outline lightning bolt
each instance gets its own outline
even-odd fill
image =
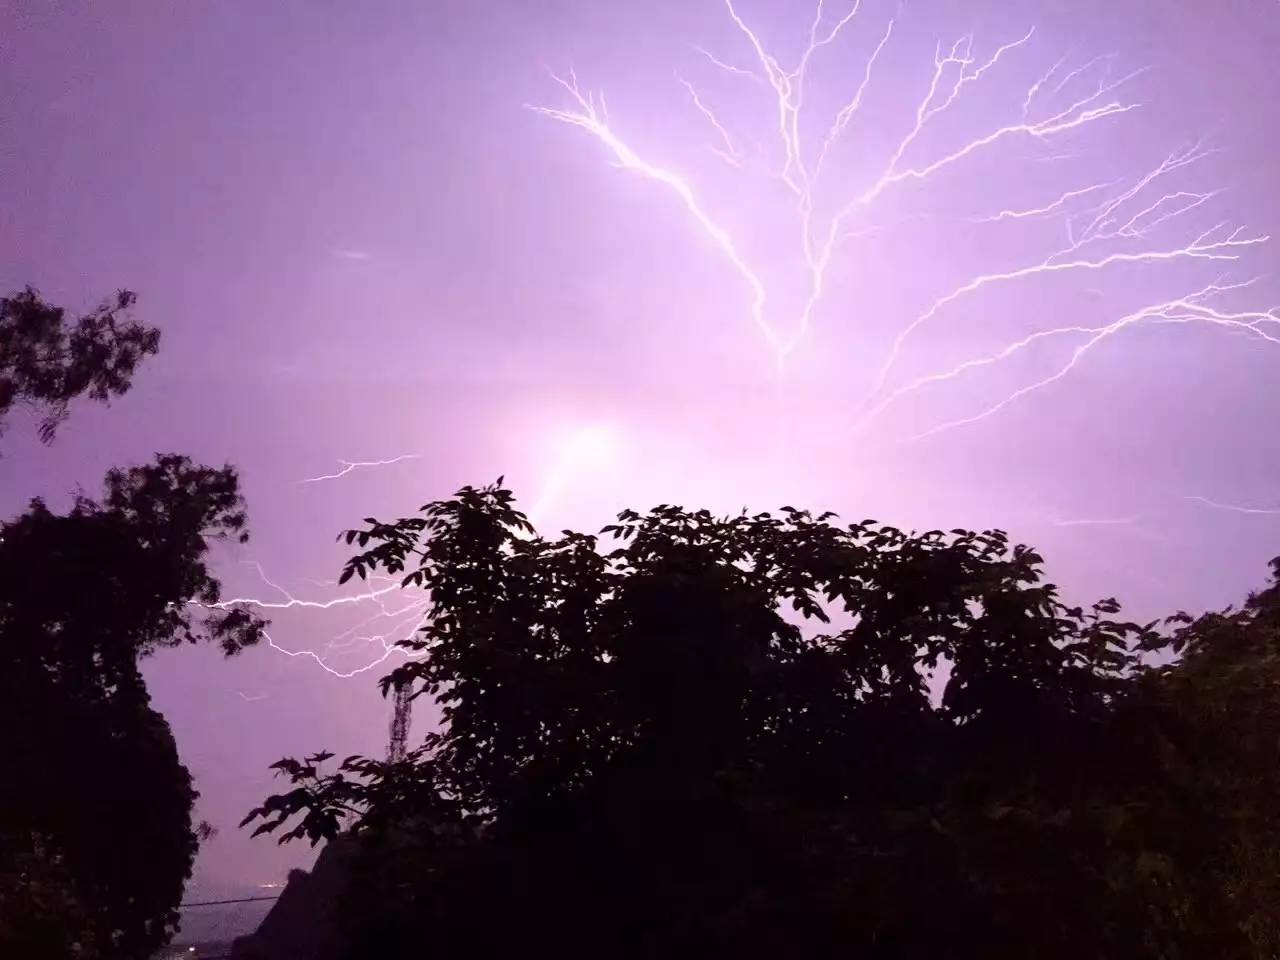
[[[711,151],[731,166],[741,169],[744,162],[743,158],[727,128],[722,124],[712,109],[705,104],[695,87],[677,73],[676,78],[687,90],[695,107],[707,120],[721,139],[723,146],[709,145]]]
[[[698,47],[713,65],[732,74],[763,78],[773,93],[777,132],[784,158],[776,176],[794,198],[800,229],[800,247],[809,277],[803,306],[786,334],[766,318],[767,290],[758,273],[745,261],[733,236],[707,213],[688,180],[673,171],[643,160],[610,124],[596,97],[582,93],[575,75],[553,78],[571,95],[576,108],[530,107],[538,114],[586,130],[611,150],[618,164],[668,186],[681,199],[698,224],[726,256],[752,292],[751,321],[763,335],[780,368],[809,331],[827,285],[828,272],[850,217],[872,204],[892,185],[908,180],[924,180],[1000,139],[1021,135],[1043,139],[1134,108],[1132,104],[1101,102],[1101,97],[1133,76],[1109,85],[1100,85],[1097,91],[1038,121],[1024,120],[989,131],[950,153],[924,164],[908,165],[903,160],[929,124],[952,106],[968,86],[981,80],[1005,55],[1030,41],[1034,31],[996,48],[985,60],[974,57],[972,36],[956,41],[945,55],[937,49],[929,89],[916,107],[914,123],[901,140],[876,180],[835,212],[822,230],[815,225],[815,189],[828,156],[857,115],[878,58],[890,40],[894,26],[892,19],[866,62],[860,83],[826,130],[814,163],[808,163],[800,126],[808,69],[817,52],[835,42],[858,14],[862,0],[856,0],[843,16],[824,29],[824,6],[820,2],[809,30],[808,43],[793,68],[784,68],[729,0],[725,0],[726,13],[754,52],[761,73],[734,67]],[[736,166],[742,163],[729,132],[690,82],[680,77],[696,106],[726,145],[716,151]]]
[[[1254,507],[1222,502],[1202,496],[1183,496],[1180,501],[1196,503],[1215,509],[1247,515],[1280,516],[1280,507]],[[1143,514],[1134,514],[1129,516],[1068,519],[1049,519],[1050,525],[1057,527],[1126,526],[1135,524],[1143,519]]]
[[[347,679],[368,673],[397,656],[408,659],[424,656],[400,645],[420,631],[431,615],[430,595],[403,593],[399,578],[369,574],[370,589],[318,599],[301,598],[270,577],[257,561],[244,561],[276,596],[241,595],[212,604],[198,605],[221,610],[246,606],[270,613],[289,611],[312,611],[326,613],[358,611],[361,619],[335,634],[319,649],[290,647],[278,642],[269,630],[262,633],[269,649],[290,658],[308,660],[336,678]],[[573,478],[611,459],[619,443],[612,427],[596,424],[573,429],[562,442],[528,513],[531,523],[546,517],[554,508]],[[337,474],[314,478],[306,482],[342,477],[356,468],[390,465],[420,456],[415,454],[374,462],[339,461],[345,468]],[[364,652],[361,664],[353,667],[339,665]],[[323,581],[307,581],[314,586],[327,590],[337,585]]]
[[[601,96],[583,92],[575,75],[553,76],[572,101],[567,107],[531,106],[538,115],[584,130],[607,148],[617,166],[651,179],[671,192],[741,277],[750,295],[750,317],[780,368],[811,331],[829,285],[830,271],[846,241],[879,233],[886,225],[867,221],[870,213],[890,190],[936,179],[940,173],[1003,144],[1022,142],[1049,148],[1060,136],[1123,117],[1141,105],[1119,92],[1147,70],[1141,67],[1112,80],[1113,52],[1072,64],[1070,55],[1060,57],[1023,90],[1014,117],[970,134],[957,145],[930,155],[923,150],[924,135],[960,101],[989,85],[1006,60],[1022,55],[1036,34],[1033,28],[979,56],[973,34],[935,48],[927,86],[909,110],[902,135],[864,187],[844,190],[843,203],[818,203],[818,190],[837,150],[855,125],[866,94],[875,82],[877,61],[892,39],[897,18],[889,18],[862,65],[855,87],[813,143],[802,134],[807,85],[820,53],[856,27],[863,3],[856,0],[831,17],[819,1],[799,57],[786,67],[730,0],[723,0],[729,24],[754,61],[750,70],[700,47],[694,47],[712,67],[730,76],[748,78],[769,92],[770,123],[780,147],[780,159],[770,179],[791,199],[798,228],[798,248],[807,278],[801,307],[785,324],[771,316],[769,291],[760,271],[741,254],[744,244],[711,215],[689,177],[644,158],[609,118]],[[986,410],[946,421],[914,435],[917,439],[987,418],[1022,397],[1061,379],[1101,341],[1138,323],[1202,323],[1274,341],[1276,311],[1227,312],[1211,301],[1236,285],[1218,285],[1153,302],[1106,325],[1077,325],[1033,332],[992,354],[894,386],[892,376],[909,342],[941,316],[986,289],[1074,274],[1155,268],[1162,264],[1236,260],[1269,242],[1270,236],[1222,223],[1181,240],[1163,238],[1165,231],[1186,222],[1222,192],[1163,186],[1173,175],[1218,152],[1200,142],[1176,151],[1138,178],[1107,178],[1068,187],[1038,203],[965,218],[971,223],[1002,224],[1061,217],[1067,242],[1046,256],[972,277],[936,299],[895,334],[854,427],[859,430],[904,395],[1012,357],[1037,341],[1072,336],[1085,338],[1063,366],[1051,376],[1020,388]],[[676,77],[718,139],[712,150],[745,174],[739,140],[689,79]],[[1035,162],[1070,160],[1077,153],[1057,151]],[[914,222],[943,219],[917,216]]]
[[[279,600],[247,595],[235,597],[205,606],[210,609],[226,609],[246,606],[269,612],[295,610],[332,611],[348,607],[373,612],[353,626],[333,637],[320,654],[312,649],[291,649],[278,643],[268,630],[262,633],[269,648],[285,656],[310,660],[333,676],[345,679],[369,672],[396,655],[410,657],[410,652],[399,645],[400,641],[411,638],[423,625],[429,613],[429,598],[417,597],[392,608],[387,600],[401,595],[399,580],[373,575],[369,580],[383,585],[356,593],[347,593],[321,600],[299,598],[267,575],[259,563],[249,562],[265,585],[280,595]],[[334,653],[348,653],[358,644],[373,650],[372,657],[360,666],[349,669],[336,666],[331,662]],[[382,625],[374,632],[358,633],[376,624]]]
[[[1222,240],[1210,242],[1203,235],[1178,248],[1134,252],[1116,252],[1100,257],[1057,261],[1058,253],[1037,264],[1004,272],[983,275],[973,279],[937,300],[898,334],[882,367],[876,391],[883,388],[907,338],[946,307],[967,295],[989,286],[1027,278],[1071,271],[1097,271],[1117,264],[1154,263],[1179,259],[1224,260],[1238,260],[1236,248],[1253,246],[1268,241],[1266,236],[1240,237],[1238,231]]]
[[[1142,516],[1136,514],[1131,516],[1110,518],[1087,518],[1052,520],[1051,525],[1057,527],[1114,526],[1125,526],[1135,524]]]
[[[1269,325],[1280,325],[1280,312],[1225,312],[1206,303],[1207,299],[1228,290],[1246,287],[1247,283],[1227,285],[1213,283],[1179,298],[1142,307],[1102,326],[1067,326],[1035,332],[1006,346],[994,354],[962,362],[949,370],[920,377],[897,388],[876,404],[855,424],[855,430],[862,427],[896,400],[925,386],[954,379],[970,371],[1001,362],[1040,341],[1058,337],[1081,336],[1085,339],[1070,352],[1067,359],[1053,373],[1017,389],[998,402],[973,415],[942,422],[909,438],[917,441],[955,427],[975,423],[990,417],[1025,396],[1059,381],[1070,373],[1087,353],[1104,340],[1130,327],[1143,322],[1174,324],[1199,323],[1230,329],[1280,345],[1280,330],[1271,331]]]
[[[1186,500],[1197,502],[1216,509],[1250,515],[1257,515],[1280,516],[1280,508],[1267,508],[1251,507],[1221,502],[1201,496],[1188,496]]]
[[[784,340],[765,318],[766,291],[764,284],[742,257],[732,236],[705,211],[691,186],[676,173],[655,165],[644,159],[614,133],[609,124],[603,99],[581,91],[575,74],[571,71],[567,79],[553,74],[552,78],[566,90],[576,104],[576,109],[561,109],[530,105],[529,109],[547,117],[582,129],[599,139],[613,154],[618,166],[663,184],[674,192],[694,219],[728,260],[750,289],[752,296],[751,316],[754,324],[774,350],[782,348]]]
[[[340,468],[338,472],[305,478],[295,482],[300,484],[339,479],[346,476],[356,470],[379,467],[397,464],[405,461],[421,459],[422,454],[405,454],[389,459],[370,461],[355,461],[339,460]]]

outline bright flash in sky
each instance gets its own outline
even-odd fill
[[[1280,7],[1268,0],[1224,4],[1138,0],[673,0],[639,3],[371,4],[338,18],[289,4],[117,4],[101,17],[81,4],[25,4],[0,65],[0,87],[16,122],[0,246],[10,291],[30,282],[71,307],[123,282],[140,290],[142,318],[166,330],[160,358],[115,409],[77,416],[54,447],[0,457],[0,496],[16,514],[31,496],[95,484],[104,466],[174,449],[241,468],[254,538],[219,564],[227,598],[256,606],[272,623],[262,649],[191,676],[192,650],[148,662],[149,682],[223,823],[261,799],[264,768],[282,752],[336,743],[367,752],[381,747],[386,709],[373,682],[410,653],[400,646],[429,616],[430,597],[383,576],[336,585],[348,548],[334,537],[370,514],[386,521],[501,474],[542,535],[600,528],[617,510],[670,502],[720,513],[790,504],[913,527],[998,526],[1043,550],[1047,575],[1081,602],[1113,593],[1144,615],[1224,604],[1257,579],[1280,531],[1280,403],[1272,386],[1280,356],[1280,292],[1276,269]],[[210,848],[227,874],[275,855],[228,829]]]

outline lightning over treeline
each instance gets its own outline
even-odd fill
[[[302,599],[268,577],[259,564],[252,563],[262,582],[280,596],[275,598],[253,595],[237,596],[213,604],[213,608],[222,609],[250,606],[270,616],[287,611],[309,611],[332,612],[348,608],[358,612],[360,620],[334,634],[319,650],[308,648],[292,649],[279,643],[268,629],[261,632],[270,648],[288,657],[310,660],[333,676],[344,679],[366,673],[385,663],[396,653],[407,654],[398,644],[412,637],[422,625],[429,613],[429,597],[402,594],[399,579],[382,576],[371,576],[372,588],[356,593],[340,593],[323,600]],[[337,665],[358,657],[358,665],[353,667]]]
[[[334,582],[313,581],[308,585],[312,593],[321,593],[321,599],[300,596],[267,574],[259,562],[248,561],[263,586],[274,594],[244,594],[225,599],[209,606],[224,610],[249,606],[269,617],[313,614],[337,625],[323,627],[331,633],[321,646],[295,646],[281,641],[271,628],[261,632],[269,648],[287,657],[309,661],[337,678],[346,679],[371,672],[395,657],[409,658],[415,655],[399,644],[416,635],[430,615],[431,597],[420,592],[402,592],[399,579],[375,574],[368,577],[369,588],[350,593]],[[553,446],[553,455],[526,514],[532,524],[544,521],[555,510],[575,479],[606,466],[617,453],[620,441],[613,426],[593,422],[567,431]],[[365,468],[384,468],[420,458],[421,454],[407,454],[376,461],[339,460],[340,470],[307,478],[297,483],[312,483],[341,480],[354,471]]]
[[[836,12],[819,0],[798,58],[785,64],[731,0],[724,0],[727,31],[713,48],[695,47],[709,69],[754,82],[741,93],[766,114],[775,142],[773,168],[757,189],[782,192],[794,217],[796,252],[806,275],[799,309],[784,317],[774,303],[764,264],[751,262],[744,237],[719,220],[697,187],[698,179],[652,158],[673,152],[630,140],[624,119],[610,116],[603,94],[584,87],[574,70],[551,76],[565,94],[563,105],[531,105],[541,117],[578,128],[599,142],[617,167],[653,181],[683,207],[741,279],[750,300],[750,320],[782,374],[798,346],[821,328],[847,327],[865,320],[830,298],[834,264],[853,256],[849,242],[898,224],[875,219],[886,196],[937,180],[945,172],[982,178],[982,163],[1034,147],[1045,153],[1026,162],[1056,161],[1052,177],[1063,180],[1030,205],[999,204],[963,219],[998,230],[1025,221],[1056,221],[1062,228],[1062,243],[1019,262],[996,264],[935,297],[920,313],[902,319],[879,361],[851,358],[872,370],[872,389],[849,417],[854,433],[867,429],[902,398],[1012,362],[1025,353],[1060,344],[1065,353],[1050,372],[1034,375],[983,408],[917,427],[909,436],[921,438],[986,419],[1018,400],[1061,380],[1105,340],[1141,325],[1196,325],[1280,344],[1280,307],[1251,304],[1242,299],[1259,278],[1230,270],[1270,241],[1268,234],[1219,218],[1213,207],[1223,188],[1189,187],[1186,182],[1218,148],[1201,141],[1175,148],[1154,166],[1098,179],[1072,173],[1074,152],[1049,152],[1096,129],[1125,123],[1143,105],[1130,91],[1145,67],[1113,74],[1113,54],[1077,60],[1066,54],[1049,63],[1028,85],[1011,90],[1005,73],[1015,58],[1029,59],[1036,28],[986,47],[972,33],[936,47],[921,67],[929,79],[918,99],[900,104],[900,129],[885,156],[859,164],[874,174],[853,186],[837,161],[837,147],[859,143],[859,119],[904,12],[899,5],[877,22],[869,2],[854,0]],[[1156,278],[1168,287],[1151,301],[1122,308],[1097,306],[1073,323],[1029,329],[996,348],[912,377],[899,374],[905,356],[940,327],[983,312],[981,294],[1062,276],[1157,270],[1172,267]],[[870,32],[869,51],[841,105],[808,136],[812,88],[823,57],[837,57],[847,36],[862,28]],[[732,169],[728,175],[750,177],[743,141],[716,103],[683,72],[675,78],[712,134],[711,151]],[[942,124],[963,125],[960,106],[998,93],[1015,105],[1004,119],[972,126],[956,144],[938,149],[927,135]],[[983,179],[983,196],[998,197],[1002,184]],[[935,226],[949,218],[925,213],[912,221]],[[1209,283],[1195,268],[1208,264],[1221,268]],[[915,264],[903,264],[903,276],[916,279]],[[1041,171],[1036,183],[1052,180]]]
[[[775,265],[757,252],[758,236],[775,234],[775,221],[734,223],[703,190],[706,174],[690,159],[689,172],[663,158],[679,154],[681,144],[642,142],[628,134],[628,121],[572,69],[550,73],[561,102],[528,104],[536,115],[587,134],[615,167],[652,183],[655,195],[683,213],[741,284],[748,305],[746,321],[779,379],[794,376],[796,351],[806,342],[835,343],[837,335],[876,321],[889,334],[847,360],[865,372],[866,391],[842,413],[841,438],[885,429],[888,413],[900,413],[910,399],[944,396],[946,416],[920,415],[912,405],[894,439],[918,440],[976,423],[1064,380],[1103,344],[1141,328],[1204,328],[1271,345],[1280,344],[1280,306],[1259,304],[1264,279],[1248,267],[1271,240],[1266,232],[1232,221],[1218,209],[1228,184],[1201,182],[1224,147],[1203,138],[1169,148],[1145,166],[1124,152],[1105,153],[1105,169],[1082,160],[1094,139],[1125,127],[1147,106],[1134,91],[1148,68],[1117,69],[1118,54],[1038,56],[1042,45],[1053,42],[1032,26],[988,42],[971,33],[910,54],[918,84],[905,95],[888,83],[886,61],[904,40],[907,7],[874,0],[817,3],[796,57],[782,58],[733,0],[723,0],[724,34],[690,47],[695,59],[671,73],[672,107],[684,107],[707,134],[700,146],[718,165],[714,175],[781,199],[791,224],[784,238],[802,275],[801,296],[793,300],[774,287]],[[326,599],[303,599],[257,571],[274,596],[233,598],[273,614],[311,611],[339,617],[342,624],[320,647],[295,648],[267,635],[270,646],[289,657],[310,660],[338,678],[365,673],[408,651],[400,647],[429,617],[430,598],[402,596],[397,581],[375,579],[361,592],[345,593],[325,585]],[[1000,234],[1030,225],[1041,229],[1035,244],[981,246],[990,263],[930,291],[919,263],[902,263],[900,276],[925,294],[922,304],[872,319],[839,296],[865,239],[893,232],[940,231],[960,226]],[[1131,300],[1098,295],[1084,307],[1024,311],[1019,330],[986,330],[992,297],[1051,291],[1050,282],[1073,278],[1093,286],[1119,278]],[[552,458],[528,513],[536,524],[576,477],[613,454],[613,433],[599,426],[578,430]],[[965,177],[979,184],[977,207],[965,213],[928,207],[930,188],[946,192]],[[377,460],[340,460],[338,469],[296,481],[309,485],[418,459],[413,453]],[[996,395],[971,407],[945,400],[947,386],[990,376]],[[990,171],[994,162],[1028,164],[1034,172],[1020,192]],[[1184,498],[1203,507],[1262,517],[1279,513],[1272,505],[1241,506],[1202,497]],[[1049,520],[1055,526],[1133,526],[1141,514]],[[870,135],[869,104],[876,97],[894,104],[889,123],[877,114],[875,136]],[[744,110],[769,134],[770,147],[739,129]],[[929,346],[944,339],[964,354],[940,363]],[[918,213],[900,214],[896,203],[913,194],[926,203]],[[839,87],[828,78],[829,67],[845,65]],[[857,42],[864,53],[851,65],[849,50]],[[983,335],[956,337],[976,325]]]

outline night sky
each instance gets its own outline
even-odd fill
[[[35,284],[50,302],[84,310],[121,285],[139,292],[138,319],[163,328],[161,352],[112,407],[80,407],[48,448],[21,417],[11,420],[0,461],[0,508],[9,516],[38,494],[61,506],[78,485],[92,493],[106,468],[172,450],[242,470],[254,539],[217,556],[229,597],[328,602],[345,554],[335,535],[367,515],[399,516],[462,485],[505,477],[546,530],[601,527],[619,509],[673,502],[725,511],[795,504],[919,529],[1000,526],[1045,553],[1049,575],[1074,602],[1115,594],[1136,617],[1227,605],[1264,580],[1266,561],[1280,551],[1280,313],[1279,242],[1260,239],[1280,229],[1280,6],[1273,2],[863,2],[856,18],[810,59],[798,131],[808,165],[894,18],[855,115],[811,190],[817,229],[879,178],[927,92],[936,50],[973,31],[972,68],[1036,28],[938,114],[902,158],[917,170],[1002,126],[1022,123],[1026,94],[1061,59],[1030,105],[1031,122],[1147,67],[1099,101],[1129,108],[1043,138],[1012,132],[923,178],[896,182],[853,218],[827,269],[807,333],[794,338],[809,288],[795,198],[784,181],[777,101],[751,45],[719,0],[650,3],[224,2],[0,3],[0,290]],[[274,787],[267,764],[306,751],[382,753],[389,714],[372,665],[412,614],[394,594],[347,606],[270,610],[273,642],[296,657],[265,646],[226,662],[212,649],[166,651],[147,663],[146,678],[202,794],[197,813],[222,829],[198,860],[193,893],[275,883],[312,853],[250,838],[234,824]],[[941,298],[979,277],[1035,265],[1075,241],[1097,207],[1197,143],[1203,156],[1136,193],[1112,229],[1168,194],[1126,233],[1083,247],[1077,257],[1184,250],[1199,237],[1256,239],[1221,260],[1188,255],[1063,270],[983,285],[942,308],[908,338],[880,394],[872,393],[895,335]],[[625,168],[593,133],[527,108],[577,109],[552,76],[573,68],[583,91],[605,91],[610,130],[647,161],[679,177],[768,289],[764,320],[794,345],[783,362],[752,319],[752,290],[671,185]],[[1249,280],[1208,300],[1220,316],[1253,317],[1252,330],[1213,321],[1135,322],[1100,341],[1064,376],[973,423],[929,431],[977,415],[1061,369],[1088,334],[1038,339],[1004,359],[907,393],[868,419],[888,390],[994,354],[1040,330],[1107,325],[1144,307]],[[736,10],[788,70],[805,49],[813,8],[779,0],[740,0]],[[686,80],[730,136],[738,160],[694,103]],[[1039,209],[1091,184],[1099,187],[1038,216],[995,216]],[[397,460],[324,480],[348,462]],[[851,6],[831,0],[820,38]]]

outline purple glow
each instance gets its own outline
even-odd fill
[[[122,284],[140,292],[139,318],[164,328],[163,351],[112,409],[79,409],[50,449],[15,421],[0,460],[0,507],[95,486],[106,467],[170,449],[243,468],[255,538],[222,558],[228,596],[254,596],[271,609],[273,645],[225,663],[212,649],[168,652],[148,664],[148,680],[203,794],[198,811],[223,829],[202,854],[194,889],[278,882],[306,851],[251,840],[233,826],[271,787],[267,763],[305,749],[380,753],[389,709],[373,682],[425,608],[386,584],[333,588],[346,550],[333,537],[365,515],[398,516],[461,485],[506,476],[542,528],[599,528],[621,507],[674,502],[726,511],[791,503],[920,528],[995,525],[1039,546],[1069,597],[1119,596],[1137,617],[1236,601],[1280,550],[1279,343],[1274,233],[1280,221],[1279,7],[1271,3],[860,3],[828,3],[821,23],[786,2],[704,0],[643,5],[388,3],[357,9],[296,4],[1,8],[5,204],[0,205],[0,280],[7,291],[32,282],[52,301],[82,307]]]

